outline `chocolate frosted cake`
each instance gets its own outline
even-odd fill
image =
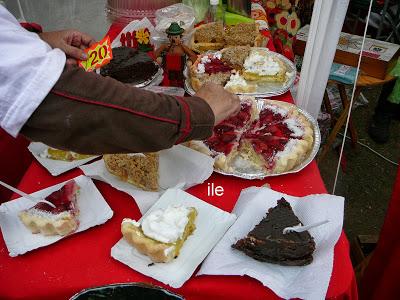
[[[302,232],[290,232],[283,235],[283,228],[295,226],[301,223],[297,216],[294,213],[289,203],[282,197],[278,202],[277,206],[269,209],[268,213],[254,229],[250,231],[246,237],[236,242],[232,247],[241,251],[253,258],[260,261],[289,266],[302,266],[310,264],[313,259],[312,255],[315,249],[315,243],[312,237],[308,231]]]
[[[146,81],[152,78],[157,72],[158,68],[155,62],[145,53],[129,47],[120,47],[112,49],[113,57],[109,64],[102,68],[100,72],[102,76],[109,76],[117,80],[125,83],[129,83],[138,84]]]

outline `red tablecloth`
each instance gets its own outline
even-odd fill
[[[2,237],[0,241],[0,298],[64,299],[85,288],[107,284],[125,282],[147,282],[162,286],[162,284],[131,269],[125,265],[111,258],[109,249],[121,238],[120,225],[122,218],[127,217],[138,219],[141,215],[137,206],[132,198],[126,194],[116,190],[107,184],[95,181],[96,185],[114,212],[114,217],[105,224],[71,236],[49,246],[32,251],[21,256],[10,258]],[[190,188],[188,192],[226,211],[232,210],[242,189],[251,186],[260,186],[268,182],[274,190],[297,196],[303,196],[315,193],[327,193],[316,164],[313,162],[302,171],[294,174],[252,181],[214,174],[203,184]],[[182,288],[175,290],[167,288],[190,299],[249,299],[249,295],[254,299],[277,299],[278,297],[270,290],[257,281],[247,276],[201,276],[191,278]],[[357,288],[349,254],[349,244],[343,232],[334,249],[334,262],[333,271],[327,295],[331,299],[357,299]],[[76,169],[54,178],[40,165],[34,160],[18,187],[27,192],[33,192],[80,175],[81,171]],[[224,194],[220,197],[207,197],[207,182],[224,187]],[[287,94],[277,98],[290,100],[291,96]]]
[[[390,202],[387,211],[384,224],[381,230],[378,244],[361,281],[361,288],[360,295],[361,299],[369,300],[392,299],[398,299],[400,292],[399,278],[400,262],[400,236],[398,231],[400,227],[400,166],[399,166]]]
[[[207,276],[193,277],[179,289],[174,290],[153,279],[136,272],[125,265],[111,258],[110,249],[121,237],[120,226],[121,220],[126,217],[137,219],[141,216],[139,209],[130,196],[113,188],[107,184],[95,180],[96,185],[114,212],[112,219],[102,225],[71,236],[49,246],[35,250],[14,258],[10,258],[2,237],[0,241],[0,298],[13,299],[17,298],[32,299],[64,299],[85,288],[114,283],[131,282],[146,282],[161,286],[182,295],[187,299],[279,299],[273,292],[254,279],[246,276]],[[303,196],[315,193],[327,193],[316,164],[313,162],[302,171],[295,174],[252,181],[214,174],[204,183],[188,190],[189,193],[226,211],[232,210],[242,189],[252,186],[260,186],[268,182],[274,190],[297,196]],[[349,244],[343,232],[335,247],[333,272],[327,294],[328,299],[357,299],[357,288],[349,254]],[[27,192],[33,192],[67,180],[82,174],[79,168],[54,178],[40,165],[34,160],[18,187]],[[207,182],[224,187],[224,194],[220,197],[207,197]],[[120,31],[122,26],[112,26],[108,33],[113,40]],[[275,99],[279,100],[293,101],[288,93]]]

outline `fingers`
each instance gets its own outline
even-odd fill
[[[240,103],[240,98],[236,95],[232,95],[234,96],[233,99],[233,104],[234,110],[233,114],[235,114],[239,113],[239,112],[241,108]]]
[[[213,83],[206,83],[197,91],[196,96],[200,97],[206,101],[210,106],[214,113],[215,119],[215,124],[219,124],[218,123],[234,114],[238,113],[240,109],[240,100],[238,96],[228,92],[221,86]]]
[[[69,45],[65,44],[67,45],[64,45],[64,49],[63,49],[67,56],[77,60],[85,60],[87,59],[87,55],[82,49]]]
[[[81,37],[82,44],[87,46],[88,47],[92,46],[95,42],[96,42],[94,38],[88,34],[80,32],[79,33]]]
[[[67,58],[66,63],[67,66],[73,66],[77,65],[78,61],[76,59],[72,58]]]

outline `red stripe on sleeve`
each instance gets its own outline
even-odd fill
[[[189,106],[183,97],[176,97],[181,104],[184,110],[186,118],[185,125],[185,127],[181,129],[182,134],[181,135],[178,139],[176,143],[177,144],[181,143],[190,133],[192,131],[191,124],[191,115]]]
[[[171,119],[155,116],[147,114],[143,112],[136,111],[128,108],[113,104],[100,102],[82,97],[55,90],[51,90],[51,94],[52,93],[70,100],[81,102],[89,104],[101,106],[118,110],[123,111],[139,116],[155,120],[172,124],[177,125],[179,124],[179,121]],[[185,102],[184,103],[187,105]]]

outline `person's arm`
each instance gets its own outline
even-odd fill
[[[168,48],[168,45],[164,44],[162,45],[158,48],[156,50],[154,53],[155,58],[156,58],[160,57],[162,52]]]
[[[151,152],[169,148],[175,144],[194,139],[204,139],[210,136],[214,125],[233,113],[237,112],[240,107],[238,97],[227,92],[220,86],[213,84],[208,84],[198,91],[198,97],[176,97],[154,93],[127,85],[110,78],[86,72],[81,69],[69,67],[65,69],[58,82],[25,124],[21,133],[33,141],[39,141],[56,148],[75,151],[84,154],[126,153],[135,152]]]

